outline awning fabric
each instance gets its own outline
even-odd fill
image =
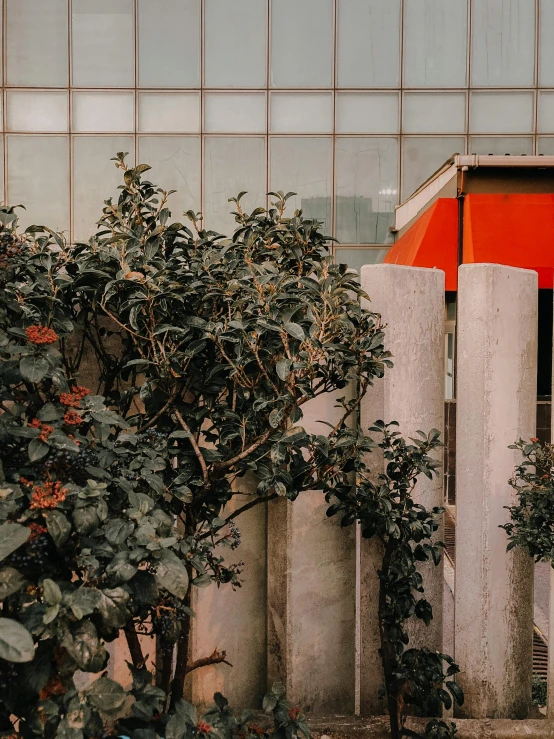
[[[390,249],[385,259],[385,263],[442,269],[445,273],[445,289],[449,291],[456,290],[457,282],[458,206],[457,200],[452,198],[439,199],[426,211],[420,217],[396,243]]]
[[[464,208],[464,263],[476,263],[489,262],[536,270],[539,276],[539,287],[552,289],[554,270],[554,194],[498,194],[496,195],[470,195],[466,197]]]
[[[463,234],[463,263],[495,263],[535,270],[539,273],[539,288],[553,288],[554,266],[554,194],[474,194],[465,196]],[[389,263],[444,269],[446,275],[446,290],[455,290],[457,286],[458,211],[456,198],[438,199],[390,249],[385,261]]]

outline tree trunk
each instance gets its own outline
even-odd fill
[[[400,739],[402,725],[399,707],[399,699],[393,677],[396,658],[395,648],[388,635],[388,627],[384,619],[384,615],[386,607],[386,588],[384,582],[388,575],[395,541],[390,540],[386,546],[381,569],[379,573],[380,581],[378,613],[381,648],[380,652],[384,675],[390,726],[392,739]]]
[[[177,652],[175,672],[171,688],[171,704],[172,708],[183,696],[185,679],[186,678],[190,644],[191,625],[191,618],[187,613],[181,624],[181,631],[179,639],[177,643]],[[188,608],[190,608],[191,599],[190,594],[190,585],[189,590],[184,600],[184,605]],[[190,570],[188,578],[192,579]]]

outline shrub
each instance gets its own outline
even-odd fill
[[[404,727],[408,715],[441,716],[443,706],[449,710],[454,702],[463,705],[463,692],[453,679],[460,670],[451,657],[425,648],[408,648],[409,640],[405,622],[411,618],[421,619],[427,626],[432,619],[432,606],[424,597],[423,577],[417,569],[417,563],[431,561],[435,566],[440,563],[443,543],[433,539],[443,508],[433,508],[431,512],[415,502],[412,495],[419,476],[424,475],[431,479],[439,465],[429,454],[440,446],[439,433],[435,428],[427,435],[420,431],[409,445],[395,428],[399,424],[378,422],[368,430],[380,436],[377,443],[367,436],[358,435],[352,466],[357,477],[354,487],[344,474],[341,480],[326,488],[329,505],[327,516],[340,515],[342,527],[360,523],[362,537],[380,542],[382,555],[379,577],[380,585],[377,617],[379,621],[380,652],[384,676],[384,686],[393,739],[403,736],[451,739],[456,733],[456,725],[434,720],[429,722],[423,735]],[[367,465],[376,450],[385,460],[385,471],[376,478]]]
[[[361,288],[344,266],[334,264],[315,221],[285,216],[286,195],[273,192],[274,206],[245,214],[235,199],[237,228],[231,240],[204,229],[197,213],[187,213],[191,226],[171,222],[165,193],[143,178],[147,165],[127,170],[122,153],[115,159],[125,178],[117,203],[106,201],[98,231],[87,244],[70,245],[48,228],[34,226],[19,235],[14,209],[1,209],[0,334],[0,602],[0,660],[5,687],[0,694],[0,731],[30,737],[95,737],[122,715],[127,734],[138,739],[206,734],[191,717],[191,708],[182,701],[184,680],[189,671],[226,660],[223,649],[190,664],[191,588],[225,583],[240,586],[240,566],[223,555],[235,549],[241,536],[235,521],[247,509],[281,496],[294,500],[302,491],[333,486],[348,445],[355,449],[357,436],[344,431],[373,379],[382,376],[388,362],[379,316],[360,308]],[[356,377],[359,390],[355,398],[340,397],[341,419],[326,433],[310,434],[301,426],[305,403],[346,386]],[[132,657],[129,688],[103,675],[108,659],[106,644],[124,634]],[[250,473],[255,479],[249,501],[228,515],[224,510],[237,492],[237,482]],[[141,637],[156,638],[159,668],[153,681]],[[300,727],[281,716],[282,696],[275,697],[280,734],[290,739]],[[74,676],[80,671],[96,677],[86,689],[77,689]],[[220,721],[228,709],[218,698]]]

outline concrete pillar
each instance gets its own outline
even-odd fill
[[[550,599],[548,615],[548,668],[547,683],[548,693],[546,709],[546,714],[549,719],[554,719],[554,562],[551,562],[550,573]]]
[[[279,499],[268,504],[268,683],[284,682],[289,700],[302,706],[307,712],[353,714],[355,707],[355,660],[356,596],[355,579],[356,565],[355,528],[340,529],[340,519],[326,517],[327,504],[321,491],[309,491],[301,494],[295,502]],[[324,396],[306,404],[302,424],[309,432],[326,433],[329,428],[317,422],[338,420],[335,398],[348,394],[348,389],[333,395]]]
[[[442,432],[444,423],[444,272],[437,270],[384,264],[363,266],[361,273],[362,286],[372,301],[365,306],[381,315],[385,324],[385,346],[393,355],[394,368],[386,370],[384,379],[376,381],[364,399],[361,409],[361,423],[366,432],[375,420],[398,421],[400,431],[407,439],[419,430],[429,432],[433,427]],[[361,540],[360,566],[360,704],[362,714],[369,715],[381,712],[386,708],[378,698],[378,690],[383,681],[380,662],[377,611],[379,584],[377,573],[382,559],[378,542]],[[415,620],[409,626],[410,646],[424,646],[440,651],[442,646],[443,569],[442,564],[437,567],[425,564],[421,570],[424,578],[425,596],[432,606],[434,617],[429,627]],[[428,509],[443,503],[443,481],[441,473],[431,481],[423,476],[417,483],[414,498]],[[383,460],[375,453],[370,460],[376,475],[383,469]],[[441,461],[440,450],[436,456]]]
[[[547,716],[550,720],[554,718],[554,561],[551,561],[549,584],[550,588],[548,626],[548,663],[547,686],[548,691],[547,702]],[[552,420],[554,420],[554,401],[551,405],[551,415],[552,441],[554,441],[554,426],[552,426]],[[552,386],[554,389],[554,372],[552,378]],[[554,335],[552,346],[554,359]]]
[[[266,602],[267,579],[266,566],[267,506],[262,504],[240,515],[236,521],[241,534],[241,545],[234,551],[225,548],[222,553],[228,563],[244,562],[241,577],[242,587],[235,592],[229,584],[219,587],[193,588],[193,606],[191,661],[211,655],[215,649],[225,650],[232,667],[225,664],[203,667],[191,673],[187,681],[186,697],[198,706],[212,705],[214,692],[220,691],[236,710],[260,708],[265,693],[267,672],[266,649]],[[241,506],[252,498],[238,495],[231,503],[228,512]],[[251,494],[254,486],[253,480],[242,479],[240,489]]]
[[[538,293],[536,272],[491,264],[474,264],[460,267],[458,296],[456,521],[455,658],[462,671],[459,681],[465,692],[465,704],[458,712],[459,717],[523,719],[530,709],[532,666],[533,570],[531,558],[520,547],[508,552],[506,533],[498,527],[509,519],[505,506],[515,503],[514,491],[507,483],[520,459],[518,452],[508,447],[519,438],[529,439],[535,435],[537,360],[537,311]]]

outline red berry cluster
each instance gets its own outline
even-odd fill
[[[37,539],[42,535],[47,533],[47,528],[33,521],[28,527],[31,532],[30,536],[30,540],[33,541]]]
[[[48,680],[46,684],[40,692],[39,696],[40,700],[47,700],[53,696],[63,695],[67,692],[59,675],[56,675]]]
[[[77,426],[82,423],[82,419],[80,415],[77,411],[73,410],[67,410],[64,415],[64,422],[69,425]]]
[[[34,325],[26,328],[26,334],[29,341],[36,345],[46,345],[51,344],[58,340],[58,336],[54,330],[41,325]]]
[[[60,403],[63,405],[74,408],[78,408],[80,400],[81,400],[90,393],[90,390],[87,388],[79,386],[73,386],[70,393],[60,393]]]
[[[64,502],[68,490],[62,487],[62,482],[46,481],[42,486],[33,485],[33,490],[31,498],[30,508],[34,510],[37,509],[53,509],[57,507],[59,503]]]
[[[53,427],[46,424],[42,424],[42,422],[35,418],[28,425],[29,427],[41,430],[37,438],[42,442],[46,442],[48,438],[53,431]]]
[[[197,729],[199,733],[209,734],[210,733],[212,728],[210,725],[203,721],[199,721],[197,725]]]
[[[289,718],[293,721],[297,721],[299,717],[301,712],[299,708],[295,707],[293,707],[289,709],[288,714]]]

